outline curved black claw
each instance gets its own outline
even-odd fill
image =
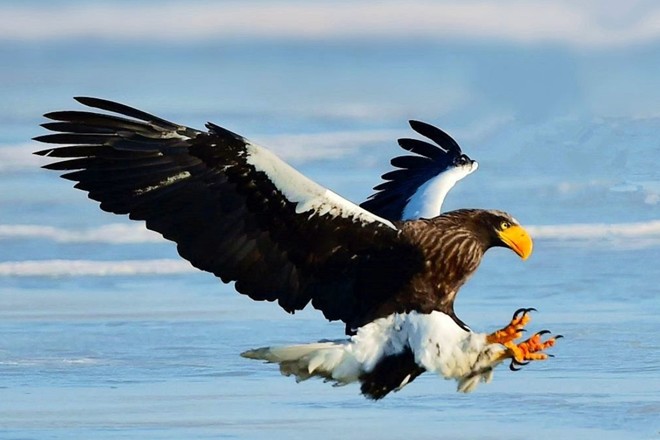
[[[534,308],[520,308],[516,310],[513,315],[512,320],[514,320],[518,318],[520,314],[524,315],[533,311],[535,312],[538,310]]]
[[[542,336],[546,334],[548,334],[552,332],[548,330],[542,330],[538,332],[534,335]]]
[[[509,369],[512,371],[518,371],[522,369],[523,368],[516,368],[516,366],[525,366],[529,364],[529,362],[518,362],[517,360],[513,359],[512,358],[510,365],[509,364]]]
[[[560,339],[565,337],[562,335],[557,335],[553,338],[555,338],[555,340]]]

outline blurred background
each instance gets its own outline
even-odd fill
[[[285,1],[4,1],[0,3],[0,438],[218,438],[265,438],[339,434],[348,439],[369,433],[397,437],[415,423],[416,437],[523,438],[521,432],[567,438],[658,438],[660,431],[660,348],[658,344],[660,301],[660,5],[655,1]],[[237,353],[255,346],[341,337],[341,325],[328,324],[311,310],[288,318],[274,305],[253,303],[179,259],[173,245],[126,219],[106,214],[54,173],[38,169],[48,161],[30,154],[43,147],[31,141],[48,111],[82,108],[72,96],[93,96],[120,101],[197,129],[210,120],[270,148],[312,178],[356,202],[366,199],[399,150],[395,139],[412,135],[407,119],[425,120],[448,131],[481,167],[451,191],[443,208],[479,207],[505,209],[530,228],[536,240],[535,256],[523,265],[503,251],[492,251],[457,301],[459,316],[480,331],[503,325],[518,306],[536,306],[539,324],[569,336],[556,351],[558,358],[520,373],[498,372],[494,382],[471,396],[456,395],[451,384],[426,376],[377,406],[361,399],[355,387],[335,389],[318,382],[297,385],[270,367],[239,359]]]

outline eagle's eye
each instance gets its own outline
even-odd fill
[[[500,227],[501,230],[505,230],[511,227],[511,223],[508,221],[502,221]]]

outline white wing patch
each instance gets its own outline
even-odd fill
[[[392,228],[396,229],[392,223],[363,209],[326,188],[314,182],[280,159],[273,153],[266,149],[251,143],[246,143],[246,161],[258,171],[265,173],[272,182],[289,201],[297,204],[296,213],[303,213],[310,212],[310,216],[328,214],[337,217],[351,218],[366,223],[378,222]]]
[[[412,220],[422,218],[432,218],[439,215],[441,211],[442,204],[447,194],[457,182],[473,172],[478,168],[478,162],[462,166],[453,168],[440,174],[421,185],[408,202],[403,211],[402,220]]]

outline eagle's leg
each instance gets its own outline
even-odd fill
[[[487,336],[487,342],[492,343],[507,344],[521,337],[525,326],[530,322],[531,318],[530,312],[537,310],[533,308],[521,308],[514,313],[510,323],[505,327],[497,331],[492,333]]]
[[[504,353],[505,357],[511,357],[510,369],[515,371],[519,369],[515,366],[527,365],[528,361],[537,360],[544,360],[553,355],[542,352],[553,346],[558,338],[562,338],[562,334],[547,339],[543,342],[542,336],[551,332],[547,330],[543,330],[535,334],[526,340],[518,344],[512,341],[502,344],[508,349]]]
[[[533,360],[543,360],[553,356],[542,351],[553,346],[558,338],[562,338],[561,334],[542,341],[541,337],[551,332],[544,330],[535,334],[526,340],[517,344],[513,340],[503,343],[495,343],[487,345],[484,350],[480,353],[470,372],[464,376],[458,379],[458,392],[471,392],[476,388],[479,382],[488,382],[492,379],[493,371],[498,365],[507,360],[511,361],[509,368],[514,371],[520,370],[519,366],[523,366]]]

